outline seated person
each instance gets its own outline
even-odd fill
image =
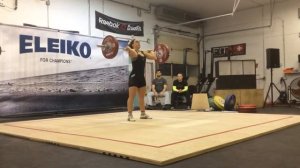
[[[167,89],[167,81],[162,76],[161,70],[158,69],[156,72],[156,77],[157,78],[153,79],[151,87],[152,88],[152,92],[149,92],[147,95],[147,104],[149,109],[149,106],[153,106],[153,96],[156,97],[164,97],[164,101],[163,105],[170,105],[170,95],[168,91],[166,91]]]
[[[176,103],[178,99],[180,96],[184,96],[186,100],[187,109],[190,109],[191,101],[190,102],[190,97],[188,89],[188,84],[187,82],[183,80],[183,75],[182,73],[178,73],[177,75],[177,79],[175,80],[174,80],[172,89],[171,100],[171,105],[172,105],[171,109],[174,109],[174,106],[178,105]]]

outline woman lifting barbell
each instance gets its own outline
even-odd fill
[[[128,47],[122,48],[128,52],[131,59],[133,68],[130,74],[129,79],[129,96],[127,101],[128,117],[128,121],[135,121],[132,114],[133,108],[133,103],[136,93],[138,93],[139,105],[141,112],[141,119],[150,119],[152,118],[145,113],[144,96],[146,92],[146,83],[144,75],[146,59],[156,60],[156,62],[160,64],[166,62],[169,56],[169,47],[165,44],[157,44],[154,50],[142,51],[140,49],[140,41],[134,39],[129,42]],[[108,35],[103,39],[102,44],[97,46],[102,48],[102,53],[105,58],[109,59],[113,59],[117,54],[119,49],[119,45],[118,41],[114,36]]]
[[[128,52],[132,62],[132,70],[129,76],[129,94],[127,102],[128,116],[128,121],[135,121],[135,120],[132,113],[133,109],[133,103],[136,93],[138,93],[138,98],[140,110],[141,112],[140,119],[151,119],[151,117],[145,113],[145,109],[144,98],[146,91],[146,84],[145,75],[144,77],[146,59],[156,60],[157,59],[156,55],[154,51],[149,51],[145,52],[140,50],[140,43],[138,40],[134,39],[130,41],[128,45],[125,49]]]

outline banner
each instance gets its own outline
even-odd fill
[[[96,23],[95,24],[97,29],[98,29],[115,33],[119,34],[128,35],[140,36],[144,36],[144,23],[143,21],[137,22],[124,21],[122,20],[116,19],[95,11],[95,19]]]
[[[107,59],[102,55],[101,48],[97,47],[97,44],[101,44],[102,39],[95,37],[64,33],[47,29],[43,29],[5,25],[0,25],[0,45],[3,51],[0,57],[0,116],[47,112],[70,111],[77,111],[107,108],[126,107],[126,102],[127,96],[129,59],[128,53],[123,50],[119,50],[118,55],[113,59]],[[127,41],[119,41],[120,47],[126,47]]]
[[[214,58],[221,57],[227,57],[241,55],[245,55],[246,53],[246,43],[242,43],[242,44],[231,45],[229,46],[215,47],[211,48],[212,55]]]

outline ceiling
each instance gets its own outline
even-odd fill
[[[146,2],[155,5],[165,5],[171,7],[172,7],[183,10],[187,12],[192,12],[190,13],[195,14],[196,17],[202,18],[220,15],[230,13],[233,11],[234,0],[143,0]],[[237,11],[240,10],[244,10],[246,9],[258,7],[270,3],[270,0],[240,0],[240,2]],[[276,0],[277,2],[280,1],[284,1],[282,0]]]

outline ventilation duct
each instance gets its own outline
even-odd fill
[[[192,14],[179,9],[174,8],[162,5],[158,6],[156,6],[155,11],[155,15],[158,20],[167,21],[167,22],[176,23],[180,23],[195,20],[199,19],[199,18]],[[186,25],[186,26],[194,28],[198,28],[199,27],[199,23],[193,23],[195,24],[190,24]]]

